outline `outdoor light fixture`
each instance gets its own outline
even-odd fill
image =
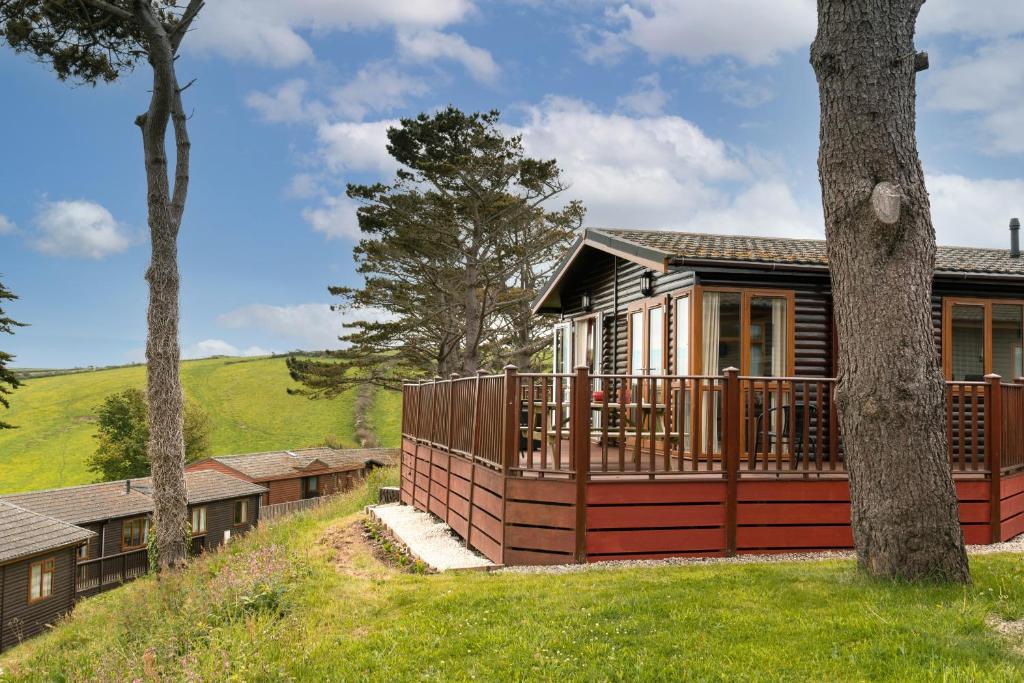
[[[640,288],[641,292],[644,296],[648,296],[652,294],[654,289],[653,274],[649,271],[644,271],[640,277]]]
[[[589,312],[592,310],[592,300],[590,290],[583,292],[581,299],[581,306],[584,311]]]

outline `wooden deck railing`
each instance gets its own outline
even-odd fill
[[[119,584],[139,577],[147,573],[149,565],[147,548],[130,551],[93,559],[81,560],[77,561],[76,576],[76,592],[94,591],[115,584]]]
[[[519,373],[511,366],[502,374],[439,379],[403,386],[403,435],[514,476],[574,478],[579,469],[589,478],[640,476],[650,478],[728,475],[732,456],[737,476],[832,476],[845,474],[844,448],[834,396],[836,382],[834,378],[741,376],[733,369],[720,376],[634,375],[589,374],[584,367],[571,374]],[[988,475],[994,467],[1006,471],[1024,470],[1024,385],[1004,383],[995,375],[982,382],[947,382],[946,417],[949,462],[954,472]]]

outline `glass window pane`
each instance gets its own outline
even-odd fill
[[[1010,304],[992,304],[992,371],[1007,381],[1013,381],[1022,376],[1021,362],[1022,332],[1024,325],[1024,311],[1020,305]]]
[[[953,305],[952,310],[952,347],[951,352],[953,381],[982,381],[985,373],[984,340],[984,307],[975,305]]]
[[[707,374],[720,374],[727,367],[741,368],[740,326],[741,295],[737,293],[706,292],[703,297],[703,308],[702,323],[703,327],[702,362],[703,371]]]
[[[689,308],[689,296],[676,299],[675,336],[675,348],[676,352],[675,363],[675,373],[682,375],[689,374],[689,335],[690,331]]]
[[[648,313],[649,321],[649,361],[648,366],[651,373],[657,374],[664,373],[664,311],[663,307],[651,308]]]
[[[787,303],[786,298],[776,297],[752,297],[750,305],[750,324],[749,339],[750,374],[756,376],[768,376],[781,377],[786,375]]]
[[[630,342],[631,347],[630,364],[630,373],[639,373],[644,370],[643,357],[643,315],[642,311],[638,311],[631,314],[630,319],[630,333],[631,337]]]
[[[30,595],[31,599],[37,599],[40,597],[41,575],[42,569],[41,564],[33,564],[30,569],[31,574],[30,587]]]

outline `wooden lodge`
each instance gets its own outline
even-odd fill
[[[838,356],[824,243],[819,241],[627,230],[586,230],[535,302],[534,311],[559,315],[553,333],[552,373],[505,372],[406,384],[403,390],[401,501],[437,515],[473,547],[497,563],[511,565],[852,548],[850,508],[842,438],[833,398]],[[938,247],[932,297],[936,352],[946,375],[948,456],[960,503],[961,524],[968,544],[1004,541],[1024,532],[1024,376],[1024,266],[1014,233],[1011,250]]]

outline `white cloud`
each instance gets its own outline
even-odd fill
[[[361,123],[341,122],[319,125],[316,137],[321,145],[320,154],[329,169],[336,171],[346,169],[376,171],[386,174],[393,172],[398,165],[387,151],[387,129],[398,125],[398,120],[382,120]]]
[[[696,61],[718,56],[734,56],[749,64],[770,64],[782,53],[808,46],[813,38],[816,26],[815,0],[776,0],[769,2],[757,0],[636,0],[606,12],[606,18],[618,28],[583,37],[584,57],[590,61],[615,60],[630,47],[639,48],[655,59],[670,57]]]
[[[301,346],[307,350],[335,349],[344,346],[338,338],[346,323],[358,319],[382,320],[387,316],[380,311],[344,312],[333,311],[329,304],[310,303],[285,306],[258,304],[248,305],[220,316],[217,322],[229,328],[257,330],[280,339],[285,343]]]
[[[213,356],[240,356],[249,357],[271,355],[275,352],[256,346],[251,346],[245,349],[241,349],[221,339],[207,339],[191,345],[183,350],[183,357],[187,359],[207,358]]]
[[[9,234],[15,232],[17,227],[15,223],[4,215],[0,213],[0,234]]]
[[[246,95],[246,104],[258,112],[263,120],[270,123],[324,123],[333,117],[358,120],[372,112],[382,112],[405,106],[408,97],[424,95],[430,90],[425,83],[399,71],[385,62],[374,62],[360,69],[351,81],[342,86],[325,89],[326,101],[308,97],[311,85],[303,79],[293,79],[285,82],[270,92],[255,91]]]
[[[685,218],[702,208],[723,201],[725,195],[714,185],[720,181],[741,181],[749,178],[749,171],[741,159],[730,151],[724,142],[709,137],[694,124],[678,116],[631,117],[621,114],[605,114],[580,101],[563,98],[548,98],[539,106],[530,108],[522,131],[528,154],[541,158],[556,158],[571,186],[566,195],[583,201],[588,210],[588,224],[651,227],[679,225]]]
[[[655,72],[638,79],[636,88],[628,94],[618,98],[617,105],[622,108],[637,114],[646,115],[656,115],[662,112],[669,99],[668,93],[661,86],[660,75]]]
[[[305,208],[302,213],[303,217],[315,231],[323,233],[328,239],[343,238],[358,240],[361,236],[356,213],[358,205],[346,196],[325,196],[319,206]]]
[[[475,80],[492,85],[497,80],[500,70],[489,52],[485,49],[470,45],[459,35],[432,30],[417,30],[415,31],[400,31],[398,35],[398,51],[405,60],[419,62],[446,59],[461,63]]]
[[[774,93],[770,78],[763,81],[757,81],[742,75],[734,61],[730,60],[720,68],[707,72],[704,82],[704,89],[717,92],[724,101],[746,108],[755,108],[773,99]]]
[[[130,246],[131,241],[123,226],[117,222],[109,211],[98,203],[86,200],[45,202],[35,219],[38,234],[34,241],[35,248],[44,253],[59,256],[101,259],[111,254],[123,251]]]
[[[300,33],[306,31],[322,35],[335,31],[392,26],[438,28],[462,20],[474,9],[469,0],[310,0],[219,0],[208,4],[200,14],[188,43],[191,49],[218,53],[232,59],[278,67],[286,67],[314,60],[313,49]]]
[[[919,16],[917,29],[920,34],[936,34],[957,33],[973,37],[988,38],[1006,37],[1024,31],[1024,4],[1017,0],[989,0],[971,3],[960,0],[928,0],[924,5]]]
[[[1009,241],[1008,228],[1009,218],[1016,216],[1024,217],[1024,179],[1002,179],[970,178],[953,174],[928,174],[925,181],[929,192],[933,222],[939,244],[1008,248]]]

